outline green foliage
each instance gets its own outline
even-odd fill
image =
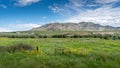
[[[21,38],[0,38],[0,45],[1,47],[5,47],[16,48],[18,51],[14,50],[16,51],[13,53],[10,52],[6,53],[0,52],[0,68],[119,68],[120,66],[120,47],[119,43],[120,44],[119,40],[109,40],[94,38],[39,38],[34,39],[30,38],[25,39]],[[30,46],[31,45],[32,45],[32,47],[37,47],[35,48],[31,48],[36,50],[28,51]],[[24,46],[26,51],[24,52],[19,51],[22,48],[24,48]],[[15,46],[9,46],[11,45],[17,45]],[[18,44],[20,43],[25,43],[23,44]],[[3,48],[0,49],[0,50],[3,49]],[[29,43],[30,45],[28,45]],[[55,53],[56,51],[56,55]]]
[[[104,31],[97,31],[99,32],[95,31],[97,32],[92,31],[94,32],[84,31],[27,31],[25,32],[16,32],[4,33],[0,33],[0,37],[15,38],[97,38],[109,40],[111,39],[114,40],[119,40],[120,39],[120,35],[117,31],[115,32],[113,33],[115,34],[109,34],[109,30],[107,35],[107,30],[106,32]]]
[[[18,43],[20,44],[9,46],[0,46],[0,52],[7,52],[11,53],[19,51],[31,51],[35,49],[30,45],[22,43]]]

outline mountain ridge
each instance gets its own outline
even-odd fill
[[[96,24],[92,22],[81,22],[77,23],[52,23],[46,24],[40,27],[34,28],[31,30],[45,31],[98,31],[111,30],[120,30],[120,27],[107,26],[99,25],[101,24]]]

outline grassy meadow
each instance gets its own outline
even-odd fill
[[[0,51],[0,68],[120,68],[120,40],[108,40],[96,38],[37,38],[32,39],[30,38],[13,38],[0,38],[0,46],[2,46],[6,47],[16,45],[20,43],[29,44],[35,48],[38,47],[39,49],[38,51],[34,50],[30,51],[22,51],[10,52]]]

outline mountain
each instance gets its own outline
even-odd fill
[[[46,31],[98,31],[111,30],[120,30],[120,27],[104,26],[100,25],[101,24],[97,24],[90,22],[81,22],[79,23],[50,23],[37,28],[33,28],[32,30]]]

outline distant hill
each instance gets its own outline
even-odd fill
[[[37,28],[33,28],[32,30],[45,31],[98,31],[111,30],[120,30],[120,27],[104,26],[100,25],[101,24],[97,24],[90,22],[81,22],[79,23],[50,23]]]

